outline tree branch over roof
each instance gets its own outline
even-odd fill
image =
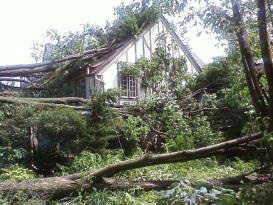
[[[54,72],[47,75],[41,79],[36,83],[34,83],[28,87],[35,87],[37,84],[39,87],[43,86],[49,81],[72,64],[74,61],[82,59],[91,58],[96,57],[94,56],[105,54],[109,52],[114,48],[111,47],[115,44],[115,40],[113,40],[106,45],[100,48],[93,49],[84,51],[79,53],[67,56],[63,58],[46,62],[31,64],[24,64],[5,66],[0,66],[0,77],[12,77],[27,76],[31,76],[36,73],[44,73],[54,71]],[[60,67],[53,66],[54,64],[63,63],[63,62],[67,62],[66,64]]]
[[[2,73],[4,71],[16,70],[21,69],[35,69],[41,67],[43,67],[55,64],[60,63],[67,61],[75,60],[80,59],[87,55],[91,55],[94,54],[107,52],[115,42],[115,40],[112,41],[106,45],[100,48],[93,49],[84,51],[79,53],[67,56],[63,58],[45,62],[32,64],[22,64],[6,66],[0,66],[0,73]]]

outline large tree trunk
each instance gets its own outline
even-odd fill
[[[111,47],[115,41],[113,41],[109,43],[109,44],[97,49],[87,50],[80,53],[75,54],[63,57],[63,58],[45,62],[33,64],[24,64],[14,65],[4,66],[0,66],[0,71],[7,71],[25,69],[33,69],[41,67],[46,67],[55,64],[64,62],[69,61],[80,59],[87,55],[98,54],[98,53],[103,54],[111,49]]]
[[[41,103],[47,103],[64,104],[85,104],[89,102],[87,99],[80,98],[76,97],[72,97],[54,98],[25,98],[7,97],[0,97],[0,102],[8,102],[17,104],[16,103],[16,102],[20,103],[20,101],[26,101],[30,103],[38,102]]]
[[[90,110],[90,107],[87,106],[88,100],[86,99],[75,97],[54,98],[26,98],[6,97],[1,97],[0,95],[0,102],[4,103],[17,104],[34,104],[39,105],[52,107],[71,108],[77,110]],[[77,104],[77,106],[74,106],[74,104]]]
[[[270,43],[270,37],[267,31],[266,7],[265,0],[257,0],[258,14],[258,21],[259,35],[261,48],[261,52],[264,64],[264,68],[268,84],[269,101],[268,114],[270,118],[271,123],[271,128],[273,131],[273,70],[272,53],[272,49]]]
[[[242,15],[240,12],[240,7],[239,0],[232,0],[233,20],[235,28],[235,30],[241,53],[242,57],[242,61],[244,66],[244,70],[246,77],[247,83],[253,103],[254,106],[258,115],[265,116],[267,115],[267,109],[265,100],[260,87],[259,88],[259,83],[255,66],[255,63],[248,38],[247,30],[246,29]]]
[[[123,161],[113,164],[107,166],[97,170],[88,172],[59,177],[53,177],[27,180],[19,182],[17,181],[10,181],[0,182],[0,192],[5,193],[9,193],[13,191],[21,191],[19,190],[41,193],[55,197],[62,197],[80,190],[87,190],[91,188],[101,181],[102,178],[106,177],[110,177],[120,172],[133,169],[149,166],[177,162],[181,162],[213,156],[234,153],[235,146],[239,151],[245,151],[247,147],[247,143],[253,140],[260,138],[262,134],[261,132],[255,134],[213,145],[193,150],[187,150],[163,154],[153,154],[147,153],[139,158],[130,160]],[[243,149],[238,145],[245,143]]]
[[[105,188],[114,190],[119,189],[138,188],[140,187],[146,190],[164,190],[168,189],[171,184],[175,183],[179,183],[182,181],[186,183],[191,182],[189,183],[193,184],[199,180],[194,179],[190,179],[170,180],[164,180],[142,181],[123,181],[110,178],[111,179],[105,178],[103,178],[103,181],[99,183],[94,184],[94,187],[98,189],[105,189]],[[220,186],[226,188],[236,189],[237,190],[247,184],[257,184],[270,182],[272,180],[272,176],[268,175],[261,175],[253,176],[243,175],[245,174],[239,176],[220,178],[222,179],[206,179],[207,183],[208,181],[211,186]]]
[[[98,55],[102,55],[111,51],[112,47],[112,46],[115,42],[115,40],[113,40],[113,41],[103,47],[96,49],[88,50],[72,55],[67,56],[60,59],[53,60],[51,61],[33,64],[24,64],[5,66],[0,66],[0,77],[7,77],[30,76],[36,73],[47,72],[56,70],[56,74],[50,75],[48,78],[49,80],[60,72],[67,68],[70,63],[68,63],[64,66],[58,69],[53,67],[52,65],[65,62],[70,62],[76,60],[83,59],[87,60],[93,57]]]

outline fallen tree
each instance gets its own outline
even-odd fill
[[[122,189],[140,187],[146,190],[166,190],[171,184],[175,183],[184,182],[193,184],[199,180],[193,179],[171,180],[136,181],[124,181],[118,180],[111,178],[103,178],[102,182],[94,184],[94,186],[98,189],[102,189],[106,188],[111,189]],[[227,177],[219,179],[206,179],[207,182],[212,186],[220,186],[228,188],[237,189],[240,187],[245,186],[245,184],[258,184],[268,182],[273,179],[271,175],[264,174],[260,174],[255,176],[248,176],[251,174],[271,167],[272,165],[271,163],[264,166],[258,168],[254,170],[242,174],[237,176]]]
[[[20,191],[25,191],[45,194],[49,197],[59,198],[82,190],[88,190],[93,187],[102,182],[102,179],[106,177],[111,177],[120,172],[124,171],[148,166],[179,162],[184,162],[196,159],[204,158],[219,155],[231,154],[234,153],[235,149],[242,152],[249,151],[247,144],[252,141],[258,139],[263,135],[261,132],[251,135],[238,138],[213,145],[192,150],[187,150],[170,153],[160,154],[155,154],[147,153],[140,157],[139,158],[118,162],[96,170],[87,172],[58,177],[53,177],[33,179],[21,181],[8,181],[0,182],[0,193],[8,193]]]
[[[88,101],[88,100],[81,98],[74,97],[58,98],[26,98],[6,97],[1,97],[0,95],[0,102],[4,103],[15,104],[31,104],[45,106],[54,107],[58,106],[64,108],[71,108],[77,110],[89,110],[91,109],[87,106],[86,105]],[[77,106],[71,105],[72,104],[77,104]]]
[[[44,62],[31,64],[23,64],[4,66],[0,66],[0,74],[2,77],[2,73],[7,73],[12,71],[24,72],[21,70],[28,69],[30,73],[42,72],[37,68],[43,68],[45,69],[54,64],[60,63],[73,60],[80,59],[87,56],[88,55],[99,54],[103,54],[108,52],[112,49],[111,47],[115,41],[114,39],[113,41],[108,43],[108,44],[96,49],[86,50],[80,53],[77,53],[72,55],[66,56],[60,59],[56,59],[51,61]]]
[[[76,97],[72,97],[54,98],[25,98],[7,97],[0,97],[0,102],[16,104],[18,103],[19,104],[22,102],[27,102],[31,103],[35,102],[42,103],[46,103],[63,104],[78,104],[82,103],[85,104],[89,101],[86,99]]]

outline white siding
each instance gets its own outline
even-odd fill
[[[118,61],[127,62],[126,56],[127,56],[125,52],[118,60]]]
[[[152,45],[151,43],[152,47],[152,52],[154,52],[156,47],[156,40],[158,36],[159,32],[158,34],[158,24],[155,24],[151,29],[151,41]]]
[[[192,74],[193,73],[192,70],[192,65],[188,59],[186,59],[187,69],[188,67],[187,73]]]
[[[135,46],[135,44],[129,48],[127,52],[128,60],[127,62],[134,63],[136,59]]]
[[[151,59],[151,50],[150,52],[151,41],[150,30],[148,30],[144,35],[144,44],[143,42],[144,46],[144,57],[149,58],[147,59]]]
[[[117,67],[117,63],[113,63],[103,74],[104,88],[106,90],[112,88],[117,88],[118,86],[118,82]]]
[[[164,32],[164,28],[165,29],[163,24],[160,20],[159,22],[159,33],[160,33]]]
[[[137,54],[137,59],[143,57],[143,39],[141,36],[137,41],[136,46],[137,50],[136,48]]]

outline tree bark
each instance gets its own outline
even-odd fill
[[[124,189],[140,187],[146,190],[164,190],[168,189],[171,184],[175,183],[179,183],[182,181],[184,182],[193,184],[199,180],[194,179],[190,179],[170,180],[164,180],[142,181],[123,181],[110,178],[103,178],[103,181],[99,183],[94,184],[94,187],[98,189],[106,189],[104,188],[115,190],[120,189]],[[272,180],[272,176],[268,175],[262,175],[252,176],[244,175],[245,174],[237,176],[221,178],[219,179],[204,179],[212,186],[220,186],[226,188],[227,188],[237,189],[245,185],[245,183],[250,184],[257,184],[269,182]]]
[[[25,191],[41,193],[57,198],[62,197],[80,190],[87,190],[93,187],[98,183],[105,177],[110,177],[120,172],[124,171],[148,166],[171,163],[178,162],[184,162],[196,159],[204,158],[219,155],[227,154],[234,151],[234,147],[238,146],[238,149],[241,149],[239,145],[261,137],[262,133],[260,132],[249,136],[246,136],[213,145],[197,149],[191,150],[187,150],[170,153],[162,154],[153,154],[147,153],[140,157],[136,159],[129,160],[123,161],[113,164],[107,166],[97,170],[84,173],[79,173],[66,176],[58,177],[51,177],[47,178],[33,179],[21,181],[10,181],[0,182],[0,192],[5,193],[9,193],[13,191]]]
[[[47,72],[54,70],[54,68],[52,67],[40,67],[32,69],[21,67],[23,68],[20,68],[16,70],[0,70],[0,77],[13,77],[28,76],[32,75],[36,73],[40,73]],[[18,66],[19,68],[19,65]]]
[[[102,54],[109,51],[111,48],[111,47],[115,41],[112,41],[107,45],[101,48],[88,50],[84,51],[83,52],[67,56],[63,58],[45,62],[32,64],[23,64],[4,66],[0,66],[0,73],[4,71],[18,70],[25,69],[35,69],[41,67],[47,67],[51,65],[64,62],[69,61],[80,59],[87,55],[98,54],[98,53]]]
[[[253,103],[257,113],[258,114],[262,116],[266,116],[267,112],[267,110],[266,103],[264,98],[260,86],[259,88],[259,83],[255,66],[255,62],[251,51],[251,47],[249,42],[248,40],[248,36],[247,32],[242,15],[240,12],[240,5],[238,0],[232,0],[233,20],[235,28],[235,30],[241,53],[242,57],[242,61],[244,66],[244,70],[246,77],[247,83]]]
[[[259,36],[260,40],[261,52],[263,60],[265,72],[268,84],[269,102],[268,110],[268,114],[270,118],[271,124],[271,128],[273,131],[273,68],[272,53],[272,49],[270,43],[270,36],[268,35],[267,26],[266,9],[266,5],[265,0],[257,0],[258,14],[257,12],[258,20]]]
[[[44,106],[50,106],[55,107],[57,106],[65,108],[72,108],[78,110],[89,110],[91,109],[87,106],[86,105],[88,102],[88,100],[81,98],[74,97],[56,98],[25,98],[5,97],[1,97],[0,95],[0,102],[4,103],[17,104],[36,104]],[[79,105],[85,104],[82,106],[73,106],[68,104],[81,104]]]

